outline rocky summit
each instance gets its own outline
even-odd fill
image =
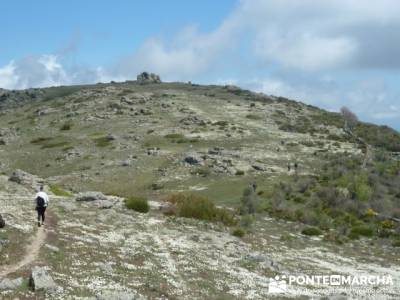
[[[14,91],[0,89],[0,299],[370,299],[399,299],[400,293],[400,134],[393,129],[348,119],[350,114],[328,112],[310,105],[280,97],[260,94],[237,87],[161,81],[159,75],[143,72],[134,81],[103,83],[93,85],[65,86]],[[333,288],[328,283],[311,286],[298,279],[289,283],[289,277],[318,276],[368,276],[391,279],[387,283],[350,286],[346,284]],[[50,201],[44,226],[37,227],[34,197],[41,184],[49,195]],[[284,294],[279,292],[279,284],[283,284]]]

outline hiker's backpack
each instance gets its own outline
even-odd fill
[[[45,207],[45,201],[42,197],[38,196],[36,199],[36,203],[38,208],[42,208]]]

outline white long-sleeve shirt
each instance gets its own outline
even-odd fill
[[[43,207],[47,207],[49,203],[49,198],[47,194],[45,192],[41,191],[37,193],[35,198],[35,202],[38,196],[39,197],[43,198],[45,202],[45,206]]]

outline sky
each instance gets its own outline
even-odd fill
[[[321,107],[331,111],[339,111],[342,106],[346,106],[356,113],[361,120],[378,124],[386,124],[400,131],[400,1],[396,0],[208,0],[197,1],[177,0],[130,1],[118,0],[55,1],[49,0],[2,0],[0,4],[2,15],[0,19],[0,88],[12,89],[127,80],[135,79],[138,72],[147,71],[159,74],[164,81],[190,81],[203,84],[232,84],[269,95],[281,96]]]

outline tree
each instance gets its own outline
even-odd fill
[[[341,113],[345,121],[345,129],[352,131],[357,124],[358,122],[358,118],[351,110],[346,107],[342,107],[341,109]]]

